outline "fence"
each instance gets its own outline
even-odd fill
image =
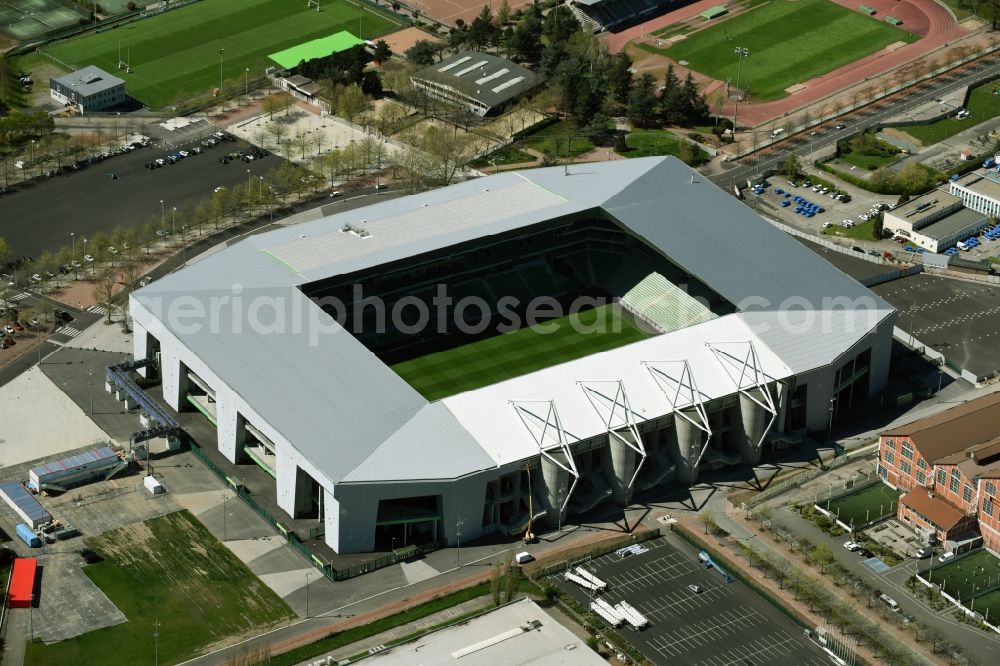
[[[894,326],[893,331],[893,337],[898,341],[921,353],[932,360],[937,361],[946,365],[953,370],[960,373],[962,378],[973,384],[978,384],[996,376],[996,371],[991,375],[979,377],[972,372],[958,366],[953,362],[949,361],[942,353],[915,338],[913,334]]]
[[[874,92],[863,99],[859,99],[860,95],[855,95],[855,103],[835,108],[830,115],[819,114],[808,122],[797,125],[785,126],[786,132],[777,137],[773,137],[768,134],[763,142],[756,140],[754,145],[737,152],[731,159],[739,159],[771,145],[785,140],[790,136],[817,126],[840,115],[852,112],[921,82],[930,79],[982,57],[991,54],[1000,49],[1000,43],[997,43],[920,75],[912,77],[909,81],[883,87],[880,94]],[[991,75],[981,75],[967,85],[972,89],[997,77]]]
[[[870,455],[874,451],[874,447],[864,447],[850,453],[836,457],[824,467],[811,468],[799,474],[794,475],[774,485],[770,486],[756,495],[745,503],[745,508],[749,510],[793,487],[798,487],[832,470]]]
[[[224,470],[207,456],[198,444],[189,438],[191,451],[214,473],[229,486],[234,488],[238,496],[256,513],[280,534],[285,537],[287,543],[331,580],[340,581],[352,578],[405,561],[417,554],[425,554],[439,549],[442,545],[436,542],[417,546],[416,551],[400,554],[392,553],[346,568],[338,569],[324,560],[303,543],[298,534],[280,522],[254,500],[242,485],[232,485],[230,478]],[[311,528],[309,536],[313,538],[318,532]]]

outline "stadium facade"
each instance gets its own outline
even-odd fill
[[[258,464],[275,477],[277,504],[292,517],[311,516],[325,525],[325,540],[336,552],[358,552],[429,541],[453,543],[492,533],[518,534],[531,518],[553,524],[605,502],[628,503],[636,492],[671,483],[693,484],[702,470],[758,462],[765,451],[794,443],[806,430],[825,431],[836,414],[881,391],[888,375],[894,308],[674,158],[642,159],[503,173],[253,236],[141,289],[130,298],[135,359],[157,357],[164,399],[174,410],[202,410],[217,423],[219,451],[234,464]],[[459,299],[476,297],[489,306],[472,315],[459,304],[449,304],[442,319],[474,326],[489,318],[505,295],[520,303],[544,297],[557,306],[602,295],[648,330],[643,339],[429,402],[389,366],[497,332],[480,328],[459,334],[398,315],[444,285]],[[393,316],[382,322],[376,300]]]

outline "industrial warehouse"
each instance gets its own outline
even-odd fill
[[[292,518],[310,517],[323,526],[325,543],[341,554],[412,544],[463,542],[489,533],[520,534],[537,521],[554,526],[605,502],[627,505],[635,493],[670,483],[693,484],[701,471],[758,462],[768,450],[794,445],[807,430],[824,431],[839,414],[881,390],[886,383],[895,310],[673,157],[502,173],[249,237],[137,292],[130,298],[135,360],[129,371],[161,381],[163,400],[174,410],[200,410],[217,428],[217,450],[234,465],[260,465],[275,481],[276,504]],[[561,323],[610,314],[617,328],[566,333]]]

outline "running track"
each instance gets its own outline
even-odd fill
[[[906,21],[903,27],[923,36],[920,40],[891,52],[883,50],[809,81],[801,91],[782,99],[760,104],[750,103],[741,105],[740,125],[756,126],[786,115],[805,106],[830,96],[838,91],[913,61],[914,61],[970,33],[959,26],[950,12],[934,0],[871,0],[865,3],[879,11],[877,16],[893,15]],[[702,0],[616,34],[609,34],[606,39],[609,50],[615,53],[623,49],[627,43],[640,37],[643,32],[649,33],[671,24],[691,18],[707,8],[718,4],[718,0]],[[830,0],[855,11],[858,2],[849,0]],[[734,110],[728,104],[723,113],[729,116]]]

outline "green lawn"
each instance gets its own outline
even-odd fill
[[[902,156],[898,153],[893,155],[867,155],[857,152],[842,153],[840,159],[846,163],[868,171],[874,171],[881,167],[889,165],[899,160]]]
[[[673,133],[665,130],[649,130],[637,129],[631,131],[626,137],[626,145],[628,150],[620,154],[629,158],[669,155],[681,157],[684,142]],[[688,160],[691,165],[701,164],[708,159],[708,154],[697,148],[694,152],[694,160]]]
[[[971,113],[970,117],[960,120],[950,117],[930,124],[899,128],[903,131],[917,139],[925,146],[935,144],[975,125],[1000,115],[1000,95],[994,94],[994,90],[1000,87],[996,82],[991,82],[974,89],[970,93],[965,107]]]
[[[871,241],[875,240],[873,235],[874,227],[874,220],[867,220],[869,221],[860,222],[850,229],[846,229],[840,225],[839,221],[834,221],[834,226],[822,230],[823,235]]]
[[[899,492],[880,482],[859,491],[832,501],[828,505],[821,502],[821,506],[837,516],[839,520],[847,525],[861,525],[868,521],[874,520],[883,516],[894,514],[898,503]]]
[[[923,572],[922,576],[931,582],[942,586],[943,591],[964,601],[974,594],[976,590],[985,588],[996,583],[1000,572],[1000,559],[985,550],[981,550],[973,554],[943,565],[939,565],[936,556],[932,561],[933,569]],[[980,602],[977,600],[976,606],[978,612]],[[987,599],[985,604],[993,600]],[[991,611],[991,619],[995,612]]]
[[[359,10],[355,5],[344,3],[325,3],[321,12],[307,11],[305,4],[286,0],[205,0],[191,5],[115,29],[70,40],[45,48],[45,52],[70,66],[96,65],[125,79],[127,93],[155,109],[185,98],[208,93],[220,84],[220,49],[224,49],[221,75],[227,80],[242,82],[248,67],[253,77],[261,76],[265,68],[272,65],[267,55],[306,41],[345,30],[355,34],[359,31]],[[384,15],[366,8],[362,19],[363,37],[367,39],[387,33],[399,27]],[[129,52],[132,74],[117,69],[119,47],[123,55]]]
[[[251,631],[260,633],[276,623],[292,619],[294,615],[283,601],[186,511],[180,511],[133,526],[117,529],[86,540],[87,545],[105,557],[105,561],[84,567],[86,574],[126,616],[127,622],[53,644],[32,643],[27,646],[25,665],[99,664],[103,666],[128,666],[152,663],[152,638],[155,620],[159,621],[159,658],[161,664],[174,664],[194,656],[202,649],[227,637]]]
[[[478,159],[471,163],[472,166],[478,168],[485,168],[494,166],[494,159],[497,166],[502,166],[510,164],[517,164],[535,161],[535,157],[530,154],[511,146],[510,146]]]
[[[570,155],[575,156],[586,153],[594,149],[595,145],[585,136],[575,122],[571,120],[561,120],[526,136],[523,141],[527,146],[544,153],[548,153],[554,157],[565,157],[567,153],[567,139],[570,143]]]
[[[647,336],[615,305],[607,305],[546,322],[534,328],[528,327],[396,364],[391,368],[430,401],[485,386],[547,367],[632,343]]]
[[[785,97],[785,89],[797,83],[802,83],[875,52],[896,41],[914,42],[918,37],[884,23],[880,17],[874,19],[825,0],[775,0],[690,35],[662,52],[675,60],[685,60],[695,70],[719,80],[737,80],[738,60],[733,50],[736,46],[748,48],[749,56],[745,58],[739,76],[742,83],[750,82],[752,98],[763,101]]]

